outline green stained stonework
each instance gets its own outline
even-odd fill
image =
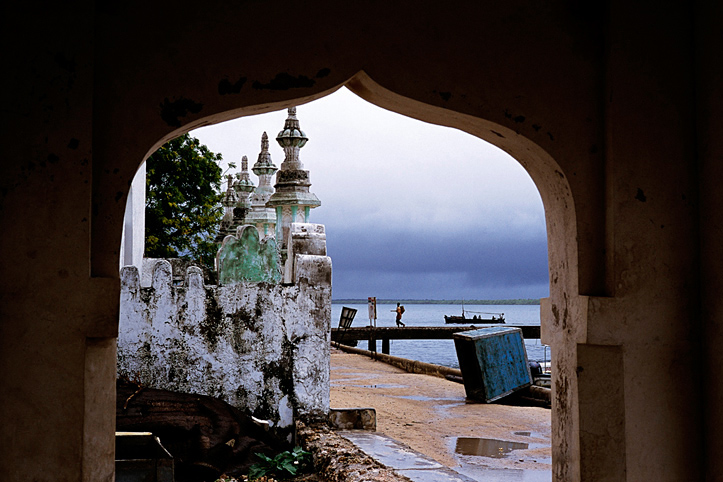
[[[281,280],[281,275],[276,242],[273,237],[260,242],[258,231],[254,226],[247,225],[238,228],[237,236],[226,236],[217,255],[219,275],[219,285],[231,285],[242,281],[259,282],[265,282],[277,285]]]

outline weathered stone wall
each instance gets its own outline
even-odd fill
[[[279,435],[289,437],[295,414],[303,418],[325,415],[329,408],[329,348],[331,305],[331,261],[327,256],[296,255],[296,283],[292,285],[242,282],[231,286],[204,285],[202,271],[196,267],[188,267],[185,283],[174,285],[171,264],[163,259],[153,265],[151,287],[142,287],[136,266],[125,266],[121,271],[121,302],[118,347],[118,374],[151,387],[217,397],[260,418],[269,420]]]

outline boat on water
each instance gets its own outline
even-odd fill
[[[491,313],[483,312],[465,311],[463,306],[461,316],[455,315],[444,315],[445,323],[450,324],[496,324],[505,323],[504,313]],[[490,319],[482,315],[492,315]],[[476,313],[470,317],[467,313]]]

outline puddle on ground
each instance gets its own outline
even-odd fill
[[[461,398],[456,398],[432,397],[417,395],[410,395],[406,396],[394,396],[397,398],[407,399],[419,401],[461,401]]]
[[[408,388],[403,385],[389,384],[359,385],[353,382],[360,380],[358,379],[339,379],[331,382],[331,386],[336,387],[345,387],[364,388],[368,388],[372,389],[376,388],[381,389],[397,389]]]
[[[387,384],[377,384],[373,385],[360,385],[357,387],[366,388],[391,388],[395,389],[402,388],[408,388],[403,385]]]
[[[525,443],[516,442],[493,439],[469,437],[458,437],[456,441],[455,452],[462,455],[481,456],[495,458],[504,458],[508,454],[514,450],[529,448],[529,444]]]
[[[347,372],[345,373],[341,373],[336,375],[335,379],[331,381],[332,385],[341,383],[345,384],[349,384],[349,382],[363,382],[368,384],[374,380],[379,378],[378,376],[361,373],[351,372]]]
[[[359,378],[357,379],[368,379],[377,378],[380,376],[372,373],[354,372],[349,371],[340,376]],[[340,367],[346,370],[348,369],[345,367]]]

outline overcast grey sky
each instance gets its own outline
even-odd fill
[[[454,129],[425,123],[373,106],[344,88],[331,95],[297,108],[297,117],[309,140],[299,153],[305,169],[310,170],[311,189],[323,203],[311,212],[311,222],[326,224],[328,253],[333,263],[333,298],[345,298],[468,299],[535,298],[548,296],[547,247],[543,208],[538,191],[526,171],[509,155],[480,139]],[[286,110],[234,120],[190,132],[213,151],[222,153],[224,160],[241,166],[241,156],[247,155],[250,168],[258,157],[262,132],[269,133],[271,157],[278,168],[285,157],[275,139],[287,115]],[[259,180],[251,173],[256,186]]]

